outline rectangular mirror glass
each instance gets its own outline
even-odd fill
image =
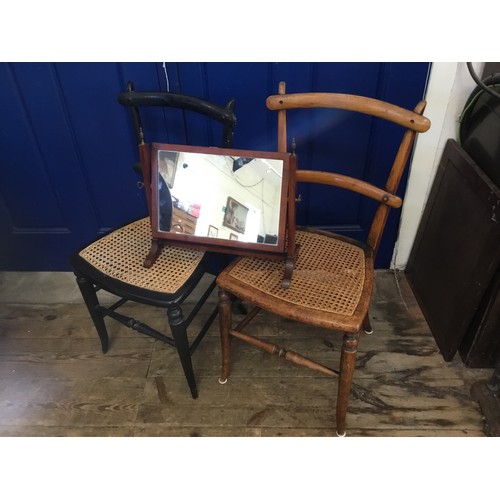
[[[289,172],[289,157],[288,153],[262,152],[216,148],[207,148],[153,143],[151,152],[152,228],[154,237],[167,239],[175,243],[195,244],[209,248],[225,249],[238,254],[238,249],[254,250],[258,253],[283,253],[285,246],[285,228]]]

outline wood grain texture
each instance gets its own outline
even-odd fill
[[[197,401],[191,398],[176,352],[170,347],[109,321],[111,347],[106,355],[101,354],[98,337],[82,304],[33,305],[3,304],[0,313],[0,436],[335,436],[335,407],[337,380],[276,358],[242,343],[234,344],[232,376],[225,385],[219,384],[221,357],[218,325],[214,324],[192,358],[199,391]],[[484,436],[481,410],[468,394],[473,381],[490,379],[491,370],[466,369],[458,358],[449,363],[444,361],[403,276],[387,272],[377,272],[371,311],[372,335],[361,335],[347,420],[348,436]],[[343,334],[306,326],[261,312],[248,328],[261,330],[265,339],[309,354],[328,366],[338,366]],[[149,320],[156,328],[165,328],[166,320],[163,311],[136,305],[125,305],[130,312],[147,314]],[[192,327],[202,321],[206,313],[202,311]]]
[[[402,206],[402,199],[367,182],[362,180],[336,173],[307,170],[298,170],[296,174],[297,182],[321,183],[326,185],[335,186],[353,191],[371,198],[381,203],[383,203],[393,208],[398,208]]]
[[[275,110],[282,110],[298,108],[315,108],[319,107],[344,109],[379,116],[410,129],[420,132],[426,132],[430,127],[430,122],[427,118],[393,104],[362,96],[346,94],[315,92],[317,93],[304,93],[281,95],[272,95],[267,98],[266,103],[268,109]]]

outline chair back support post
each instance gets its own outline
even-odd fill
[[[131,105],[130,107],[133,126],[136,139],[136,144],[139,145],[144,142],[144,137],[142,125],[140,115],[137,106]],[[127,92],[134,92],[134,86],[133,82],[129,81],[127,85]]]
[[[236,100],[232,99],[226,104],[225,109],[228,111],[230,119],[223,122],[222,147],[225,148],[231,148],[233,143],[234,129],[236,122],[236,118],[234,114],[234,111]]]
[[[389,174],[385,189],[391,194],[395,195],[398,188],[415,140],[417,133],[414,129],[407,129],[405,132]],[[369,232],[367,240],[367,245],[372,249],[374,258],[378,251],[389,213],[391,207],[385,204],[380,204],[375,213]],[[413,112],[421,116],[425,110],[426,102],[422,101],[417,104]]]
[[[297,158],[295,154],[291,154],[289,166],[289,178],[290,178],[288,195],[287,216],[287,254],[289,258],[285,265],[294,266],[297,250],[296,245],[296,199],[295,201],[296,194],[296,182],[295,182],[297,167]],[[286,281],[281,285],[285,287],[290,285],[290,281]],[[291,276],[292,268],[284,273]]]
[[[286,115],[286,109],[280,109],[278,112],[278,152],[287,152],[287,138]],[[279,95],[284,95],[286,92],[286,86],[285,82],[279,82]]]

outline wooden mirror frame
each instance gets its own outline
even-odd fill
[[[152,231],[152,244],[143,266],[148,268],[152,266],[159,255],[163,246],[169,244],[176,246],[193,248],[230,254],[278,259],[285,259],[287,263],[285,275],[291,276],[295,252],[294,223],[295,201],[295,156],[284,152],[269,152],[246,150],[155,143],[139,145],[139,149],[145,185],[146,196]],[[153,179],[157,179],[158,171],[158,152],[163,150],[177,152],[195,153],[199,154],[268,159],[274,159],[283,161],[282,179],[277,240],[276,244],[256,243],[205,236],[159,231],[158,227],[158,188],[153,186]]]

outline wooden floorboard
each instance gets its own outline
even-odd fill
[[[238,341],[234,341],[231,377],[225,385],[219,384],[220,346],[217,320],[192,357],[200,393],[197,401],[191,398],[175,349],[107,319],[112,344],[108,353],[104,354],[84,304],[2,304],[0,311],[0,436],[335,436],[336,379],[318,374],[273,357]],[[348,436],[483,436],[483,422],[479,406],[470,398],[470,387],[475,380],[488,380],[492,370],[466,369],[458,357],[451,362],[444,361],[403,275],[386,272],[377,274],[371,314],[374,334],[362,336],[347,420]],[[337,368],[342,337],[340,333],[310,327],[263,313],[248,327],[263,337],[309,356],[333,368]],[[165,328],[164,311],[128,303],[121,311],[147,321],[160,330]],[[208,313],[202,311],[193,326],[198,326]]]

